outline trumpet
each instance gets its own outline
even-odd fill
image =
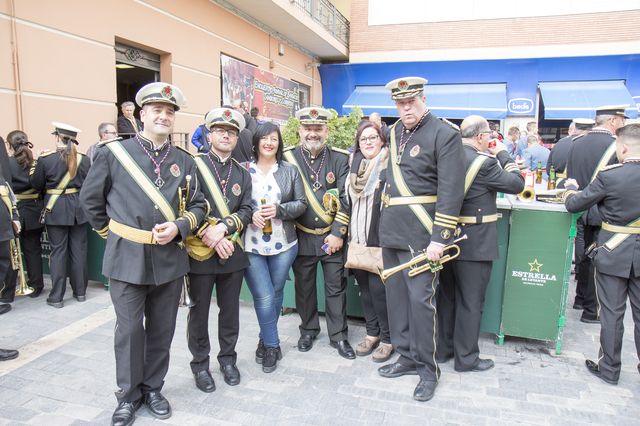
[[[526,202],[534,201],[535,199],[535,192],[533,187],[531,186],[526,186],[521,193],[517,194],[517,198],[521,201]]]
[[[184,193],[181,187],[178,188],[179,204],[179,216],[185,215],[186,211],[189,194],[190,185],[191,179],[191,175],[185,175],[186,187]],[[185,307],[190,308],[196,305],[191,298],[189,292],[189,282],[188,275],[184,276],[182,288],[179,303],[179,307]]]
[[[28,295],[34,292],[34,289],[27,284],[24,267],[22,261],[22,254],[20,242],[19,237],[14,238],[16,239],[10,240],[11,262],[12,268],[14,271],[18,271],[18,287],[16,288],[15,295],[18,296],[23,296]]]
[[[404,263],[388,269],[383,270],[379,268],[379,275],[384,284],[388,278],[396,273],[408,268],[408,276],[413,277],[424,272],[436,272],[442,269],[442,264],[454,259],[458,257],[460,253],[460,248],[456,243],[461,241],[467,239],[467,235],[463,235],[451,244],[444,247],[444,251],[454,250],[454,253],[450,254],[448,253],[442,256],[440,260],[435,262],[427,260],[426,250],[413,257],[410,261]]]

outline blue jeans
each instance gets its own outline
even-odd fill
[[[254,306],[260,327],[260,336],[263,340],[265,347],[278,347],[280,343],[277,328],[277,324],[283,301],[283,292],[286,280],[289,276],[289,271],[298,251],[298,245],[296,244],[288,250],[272,256],[265,256],[248,252],[247,255],[251,264],[245,271],[245,277],[254,301]]]

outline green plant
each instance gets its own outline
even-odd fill
[[[363,114],[361,108],[355,107],[348,116],[339,116],[336,110],[330,109],[333,115],[328,124],[329,130],[329,134],[327,144],[339,148],[348,149],[353,146],[358,125],[361,121]],[[294,117],[290,117],[286,124],[281,129],[282,134],[285,146],[296,145],[299,143],[298,129],[300,124],[298,120]]]

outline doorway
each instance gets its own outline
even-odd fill
[[[145,85],[152,82],[160,81],[160,56],[156,54],[123,44],[115,42],[116,62],[117,104],[119,117],[122,113],[120,107],[123,102],[128,101],[135,102],[135,96],[139,89]],[[136,110],[134,115],[139,118],[139,107],[135,104]]]

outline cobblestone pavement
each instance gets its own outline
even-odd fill
[[[568,308],[562,355],[556,356],[552,343],[506,337],[504,346],[497,346],[490,335],[481,336],[481,355],[495,360],[496,368],[484,373],[455,373],[452,362],[442,365],[441,382],[432,401],[421,403],[411,400],[416,376],[386,379],[377,374],[377,366],[369,358],[343,359],[329,346],[325,328],[310,353],[296,351],[298,317],[295,313],[281,318],[280,329],[284,356],[275,373],[264,374],[254,360],[258,326],[252,306],[243,302],[240,313],[241,331],[238,346],[238,366],[242,375],[241,385],[228,387],[216,367],[212,371],[218,389],[206,395],[195,388],[189,365],[190,358],[186,343],[186,309],[180,308],[169,370],[163,392],[173,406],[173,417],[164,421],[154,419],[144,407],[138,410],[136,424],[208,425],[213,424],[271,425],[276,424],[358,425],[363,424],[459,424],[482,425],[541,424],[583,425],[588,424],[624,425],[638,424],[640,417],[640,381],[633,341],[633,329],[629,309],[626,316],[622,374],[618,386],[607,385],[590,375],[584,367],[584,358],[596,356],[599,326],[579,323],[579,312]],[[68,293],[63,310],[46,306],[44,293],[37,300],[26,297],[16,299],[12,311],[0,317],[0,347],[21,349],[19,359],[0,363],[0,425],[107,425],[115,405],[115,366],[112,343],[114,315],[109,296],[100,284],[91,282],[87,302],[77,303]],[[354,346],[365,334],[362,321],[349,321],[350,340]],[[217,350],[216,332],[217,310],[214,302],[211,316],[213,349]]]

